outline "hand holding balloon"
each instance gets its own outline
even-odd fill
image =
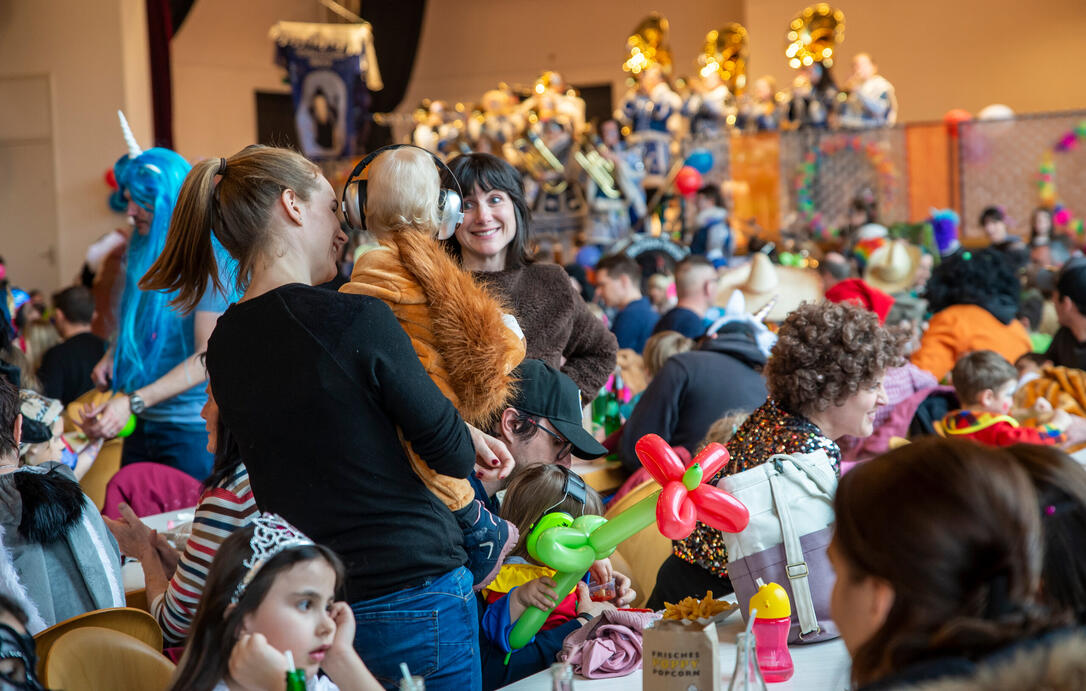
[[[565,597],[596,561],[608,557],[619,544],[656,521],[662,534],[674,540],[688,536],[698,521],[728,532],[741,532],[749,521],[749,513],[743,504],[719,488],[701,484],[725,466],[729,458],[727,450],[719,444],[711,444],[695,457],[686,469],[674,451],[660,436],[650,434],[640,439],[635,446],[635,452],[648,472],[663,488],[608,521],[602,517],[586,515],[573,520],[562,513],[556,520],[551,513],[542,518],[525,543],[533,558],[557,570],[555,592]],[[527,645],[543,624],[553,607],[546,611],[530,606],[517,621],[509,637],[510,648],[515,650]]]

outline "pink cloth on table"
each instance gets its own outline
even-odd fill
[[[646,625],[658,618],[655,613],[624,610],[606,611],[566,637],[562,649],[558,654],[558,660],[571,663],[574,672],[588,679],[620,677],[628,675],[642,667],[643,641],[642,631]]]
[[[110,480],[107,485],[103,514],[111,519],[120,520],[118,505],[122,501],[128,504],[136,515],[142,517],[196,506],[202,491],[202,484],[187,473],[159,463],[141,462],[124,466]]]

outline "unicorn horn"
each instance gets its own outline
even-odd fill
[[[758,322],[764,322],[764,321],[777,303],[779,296],[775,294],[758,312],[751,316]]]
[[[129,152],[129,158],[137,158],[142,152],[126,119],[122,111],[117,111],[120,123]]]

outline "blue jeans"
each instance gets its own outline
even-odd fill
[[[419,586],[351,604],[357,626],[353,646],[381,684],[394,690],[402,676],[399,665],[405,661],[413,675],[424,676],[427,691],[473,691],[482,687],[478,638],[478,613],[470,572],[463,566]]]
[[[214,457],[207,451],[208,435],[204,425],[182,425],[170,422],[154,421],[139,418],[135,429],[131,435],[123,440],[121,467],[138,462],[154,462],[166,465],[182,471],[202,482],[210,473]]]

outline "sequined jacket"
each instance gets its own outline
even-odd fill
[[[713,482],[726,475],[733,475],[763,463],[776,453],[810,453],[820,449],[826,451],[838,475],[841,454],[837,444],[825,436],[818,427],[802,416],[786,411],[770,398],[749,416],[726,445],[730,455],[730,461],[724,470],[713,478]],[[727,577],[727,555],[721,531],[699,523],[690,536],[673,544],[674,554],[685,561],[700,566],[718,577]]]

